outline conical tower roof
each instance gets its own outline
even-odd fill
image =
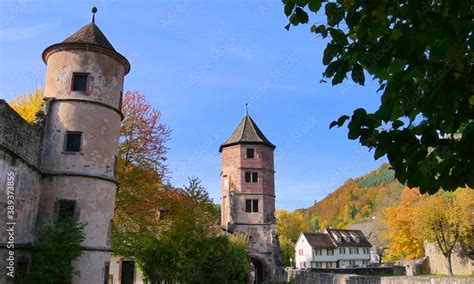
[[[276,146],[271,143],[264,135],[250,116],[247,113],[242,119],[232,134],[219,148],[220,153],[224,147],[226,147],[241,144],[258,144],[267,146],[275,150]]]
[[[60,43],[55,44],[50,46],[44,50],[42,56],[43,60],[47,65],[47,60],[49,55],[57,51],[76,50],[87,50],[102,53],[110,56],[121,62],[125,69],[125,75],[130,71],[130,65],[128,61],[125,57],[115,50],[104,34],[96,24],[93,15],[92,21],[83,27]],[[97,10],[93,11],[94,15]]]
[[[99,28],[95,23],[91,22],[83,27],[75,33],[65,39],[62,43],[79,43],[93,45],[107,49],[111,51],[116,52],[116,51],[108,40]]]

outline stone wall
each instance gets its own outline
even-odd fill
[[[311,270],[306,270],[288,269],[285,271],[279,271],[273,281],[269,281],[266,283],[282,283],[305,284],[426,284],[464,284],[473,283],[473,278],[466,277],[464,278],[421,276],[383,276],[346,274],[322,273]]]
[[[40,148],[40,132],[39,128],[29,124],[4,101],[0,99],[0,148],[10,151],[20,158],[25,160],[29,164],[37,168]]]
[[[425,255],[428,255],[429,266],[432,274],[447,274],[446,262],[445,258],[439,251],[434,244],[430,243],[425,243]],[[461,258],[459,249],[455,251],[452,256],[452,266],[453,274],[458,275],[469,275],[474,274],[474,260],[467,258]],[[474,282],[474,278],[472,281]]]
[[[40,129],[36,126],[32,126],[22,119],[4,100],[0,100],[0,219],[0,259],[5,264],[8,256],[13,252],[16,265],[20,262],[29,262],[31,258],[29,249],[34,241],[36,217],[39,206],[39,193],[41,181],[41,174],[37,168],[40,148]],[[7,266],[2,264],[0,268],[0,283],[10,283],[11,278],[7,276]],[[12,206],[14,214],[10,215],[8,206]],[[14,202],[8,205],[7,199]],[[13,219],[8,218],[13,215]]]

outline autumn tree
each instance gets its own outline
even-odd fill
[[[44,90],[41,88],[39,88],[29,93],[16,96],[13,100],[8,103],[20,116],[28,122],[35,122],[36,114],[41,108],[44,96]]]
[[[167,189],[163,184],[163,179],[167,171],[165,163],[167,150],[166,143],[170,138],[170,129],[160,121],[161,113],[149,103],[145,95],[135,91],[127,91],[124,96],[122,110],[124,117],[121,124],[121,133],[119,145],[117,177],[118,181],[118,189],[116,197],[116,205],[113,230],[113,243],[115,252],[126,253],[125,247],[132,249],[134,245],[134,237],[136,233],[156,226],[158,212],[160,208],[159,199]]]
[[[220,234],[221,230],[215,225],[216,209],[209,198],[201,198],[208,195],[206,189],[202,186],[197,178],[193,178],[184,188],[199,188],[200,194],[188,194],[196,190],[170,189],[161,192],[158,201],[162,209],[167,211],[165,217],[161,219],[157,226],[158,230],[148,231],[135,236],[140,239],[140,246],[135,246],[134,256],[147,279],[154,282],[164,281],[168,283],[175,281],[182,283],[243,283],[248,272],[249,264],[246,249],[246,241],[240,236],[230,237]]]
[[[396,206],[386,209],[384,219],[388,227],[388,234],[390,241],[389,247],[385,255],[385,261],[393,261],[401,259],[417,259],[424,256],[423,238],[415,229],[416,224],[415,215],[416,206],[423,196],[418,191],[404,188],[402,192],[400,203]]]
[[[276,213],[276,218],[277,230],[279,237],[280,244],[280,248],[282,252],[282,259],[286,267],[291,265],[290,259],[294,259],[295,253],[295,242],[299,237],[301,233],[310,231],[310,223],[305,213],[300,211],[289,212],[289,211],[283,209],[279,209]]]
[[[441,191],[434,195],[426,198],[417,204],[414,218],[417,231],[425,240],[434,243],[446,260],[446,268],[449,275],[453,275],[452,266],[452,256],[455,251],[461,248],[472,244],[474,232],[472,226],[472,222],[474,219],[474,193],[471,189],[465,188],[458,190],[455,194]]]
[[[164,163],[166,160],[166,154],[168,149],[165,144],[170,138],[170,129],[160,121],[161,116],[161,112],[150,104],[145,95],[136,91],[127,91],[124,96],[122,110],[124,117],[121,123],[120,139],[119,148],[120,167],[118,172],[120,177],[125,177],[128,169],[132,167],[137,166],[146,171],[151,171],[157,173],[161,179],[166,173],[167,168]]]
[[[362,145],[374,150],[375,160],[386,155],[398,180],[412,188],[418,186],[420,191],[434,193],[441,189],[452,191],[460,187],[474,187],[474,114],[472,47],[474,23],[472,19],[472,3],[468,1],[430,1],[426,0],[412,1],[361,1],[283,0],[285,13],[290,21],[286,28],[310,22],[309,14],[322,14],[317,23],[311,26],[310,31],[327,42],[322,61],[325,66],[321,81],[331,80],[332,85],[338,85],[350,77],[355,84],[364,85],[366,76],[371,76],[376,83],[381,94],[380,106],[374,113],[361,108],[355,110],[351,116],[345,114],[329,125],[342,127],[348,119],[348,139],[358,139]]]

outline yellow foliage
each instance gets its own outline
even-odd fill
[[[417,189],[412,189],[404,188],[401,195],[401,199],[399,205],[386,209],[385,214],[385,218],[388,228],[388,235],[391,241],[389,248],[386,252],[385,261],[393,261],[401,259],[417,259],[424,256],[423,240],[422,239],[415,229],[415,204],[417,204],[422,197]]]
[[[32,93],[20,95],[14,98],[9,104],[20,116],[28,122],[34,122],[36,113],[41,109],[41,105],[43,101],[44,95],[43,89],[35,89]]]

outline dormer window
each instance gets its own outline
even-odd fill
[[[360,242],[360,238],[358,237],[356,237],[355,240],[356,243],[359,243]]]
[[[345,240],[346,242],[350,242],[351,238],[350,240],[350,237],[346,237]]]
[[[87,84],[88,74],[84,73],[73,73],[72,87],[72,91],[76,91],[85,92],[87,88]]]

